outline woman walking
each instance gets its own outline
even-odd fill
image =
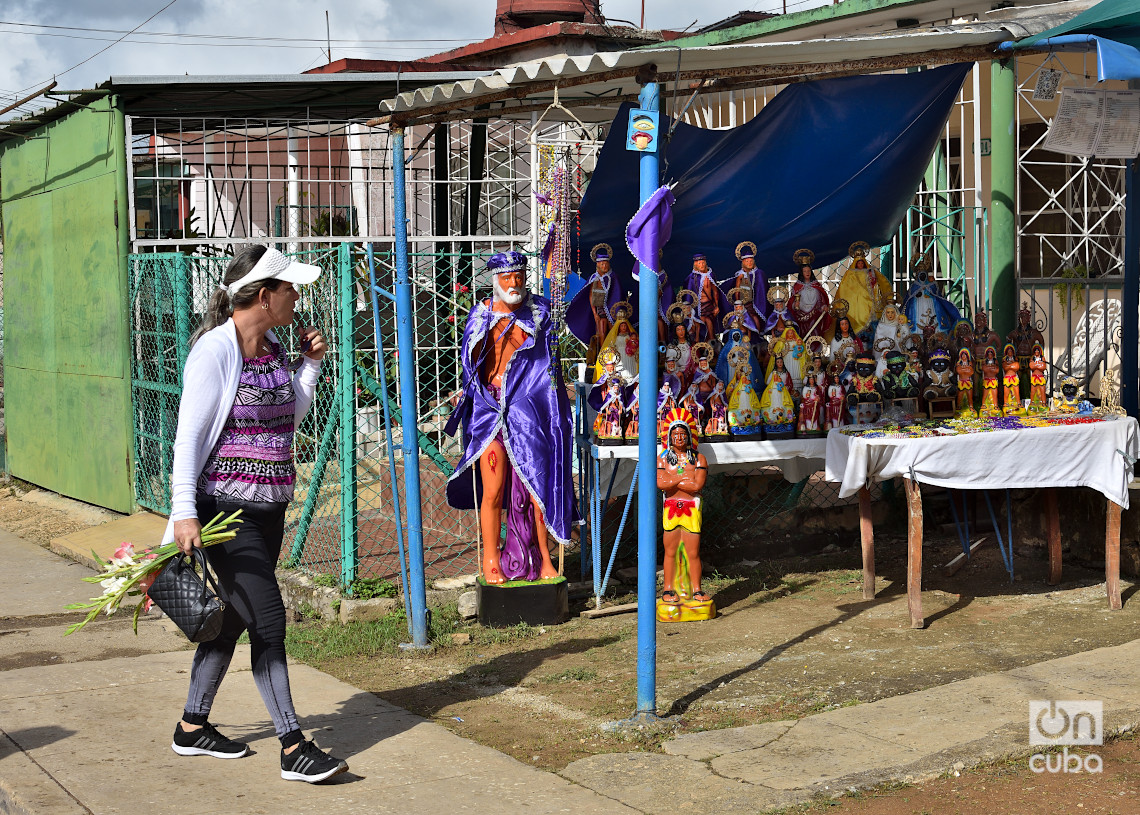
[[[300,730],[291,697],[285,650],[285,610],[274,572],[282,544],[286,508],[294,492],[293,433],[311,405],[327,343],[314,326],[300,330],[302,356],[298,370],[292,372],[273,328],[291,325],[299,296],[296,286],[314,282],[321,268],[297,263],[276,250],[257,245],[240,249],[228,266],[222,284],[211,297],[206,318],[194,336],[185,369],[173,461],[172,510],[164,541],[174,539],[184,554],[201,545],[201,526],[218,513],[242,510],[234,539],[204,549],[226,604],[223,629],[215,640],[200,643],[194,656],[186,709],[174,732],[172,748],[178,755],[241,758],[249,748],[222,735],[208,721],[215,694],[229,666],[238,637],[248,629],[252,650],[252,673],[281,743],[281,777],[315,784],[347,770],[347,764],[320,751]]]

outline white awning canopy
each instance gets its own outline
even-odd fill
[[[615,104],[635,98],[640,88],[638,76],[656,68],[658,82],[677,83],[677,92],[687,94],[699,86],[705,92],[788,83],[827,76],[884,71],[915,66],[990,59],[998,43],[1037,29],[1031,20],[1019,19],[1016,23],[1008,21],[963,24],[897,34],[787,42],[677,48],[664,47],[576,56],[556,56],[502,68],[487,76],[415,89],[380,103],[381,116],[369,124],[422,123],[478,117],[507,118],[524,117],[551,104],[557,88],[559,100],[584,121],[610,121]],[[566,119],[567,113],[555,110],[547,118]],[[1041,29],[1056,21],[1050,16]]]

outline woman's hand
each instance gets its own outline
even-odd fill
[[[299,330],[299,336],[303,355],[315,361],[321,361],[329,348],[326,341],[317,327],[309,326]]]
[[[201,525],[196,517],[176,521],[174,525],[174,538],[181,553],[188,556],[194,547],[202,548],[201,533]]]

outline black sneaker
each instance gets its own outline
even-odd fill
[[[282,749],[281,758],[281,777],[286,780],[294,780],[312,783],[318,783],[348,770],[347,762],[331,757],[319,749],[313,741],[304,741],[292,753],[286,754]]]
[[[249,751],[247,744],[233,741],[222,735],[208,722],[195,731],[184,731],[180,723],[176,726],[171,747],[178,754],[184,756],[192,756],[205,755],[223,759],[233,759],[245,756]]]

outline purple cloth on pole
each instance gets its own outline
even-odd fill
[[[497,338],[507,325],[485,300],[476,304],[468,317],[462,340],[463,397],[446,426],[450,436],[461,423],[465,442],[464,453],[447,485],[448,505],[458,509],[474,509],[482,490],[477,458],[500,433],[512,470],[512,476],[541,507],[549,534],[557,541],[567,544],[572,523],[577,519],[571,471],[572,418],[560,366],[555,366],[552,379],[549,300],[533,295],[510,316],[528,336],[509,362],[498,399],[482,381],[478,370],[479,354],[484,337]],[[509,490],[504,490],[504,504],[510,507]]]
[[[666,185],[657,189],[641,206],[628,223],[625,236],[627,245],[636,260],[656,273],[660,270],[660,251],[671,237],[673,220],[672,209],[675,199],[671,190]]]

